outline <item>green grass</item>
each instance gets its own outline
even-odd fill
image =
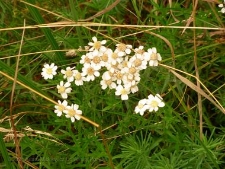
[[[224,26],[225,16],[216,3],[199,0],[195,13],[194,21],[188,25],[187,22],[193,11],[192,1],[185,1],[175,0],[170,5],[169,1],[130,0],[123,0],[110,11],[104,12],[104,9],[115,1],[110,0],[100,1],[96,0],[90,1],[75,0],[63,1],[28,0],[11,2],[6,0],[1,0],[0,5],[0,11],[3,11],[0,17],[0,128],[0,168],[53,168],[74,168],[157,169],[215,169],[225,168],[224,145],[225,123],[224,106],[225,108],[224,85],[225,75],[224,71],[225,65],[225,41]],[[55,103],[61,98],[57,91],[56,86],[63,78],[59,71],[69,66],[81,70],[82,66],[79,62],[85,51],[77,51],[77,56],[65,56],[68,50],[86,46],[95,35],[99,40],[107,39],[107,47],[114,49],[118,42],[130,44],[136,47],[143,45],[146,49],[156,47],[162,58],[161,64],[157,67],[149,67],[141,72],[141,80],[138,86],[140,91],[129,95],[129,100],[122,101],[119,96],[115,96],[115,89],[102,90],[100,85],[101,77],[92,82],[87,82],[82,86],[72,85],[73,90],[68,99],[69,104],[78,104],[83,116],[99,125],[98,128],[84,119],[73,122],[64,116],[58,117],[54,112]],[[134,109],[139,100],[158,93],[162,96],[166,106],[155,112],[147,112],[142,116],[135,114]],[[44,63],[55,63],[58,67],[58,73],[53,80],[45,80],[40,76]],[[98,12],[103,10],[103,14],[91,20],[84,22],[79,21],[93,16]],[[199,71],[199,79],[202,83],[200,91],[197,83],[196,72]],[[23,45],[21,42],[24,20],[26,24]],[[13,90],[13,83],[16,73],[18,82]],[[18,162],[17,157],[21,153],[22,167]],[[203,96],[200,98],[201,106],[198,94],[203,92]],[[20,58],[17,72],[16,68],[18,58]],[[21,47],[21,55],[17,56]],[[169,70],[174,70],[179,76]],[[18,132],[15,139],[14,132]],[[15,129],[11,128],[13,122]],[[15,149],[19,147],[20,153]],[[65,25],[59,25],[64,21]],[[44,28],[42,24],[47,24]]]

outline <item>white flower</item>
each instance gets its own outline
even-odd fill
[[[133,75],[131,74],[125,74],[122,79],[123,85],[127,87],[128,88],[130,88],[133,84],[134,86],[136,82],[135,81],[133,78]]]
[[[72,82],[74,79],[74,69],[73,71],[74,67],[73,68],[67,67],[66,70],[61,70],[61,73],[65,75],[63,77],[65,80],[66,78],[68,82]]]
[[[123,85],[118,85],[116,88],[115,96],[116,94],[117,96],[121,95],[121,99],[124,100],[128,100],[128,94],[130,93],[130,89],[126,87],[121,86]]]
[[[100,53],[97,55],[96,55],[92,52],[90,52],[87,54],[91,61],[90,64],[96,68],[98,70],[102,69],[100,68],[103,67],[105,65],[103,61],[102,62],[101,57],[102,53]]]
[[[83,81],[85,81],[85,76],[84,78],[78,70],[74,70],[74,73],[75,83],[78,87],[79,86],[83,85]]]
[[[136,84],[134,85],[133,85],[130,87],[131,93],[135,93],[139,90],[137,84]]]
[[[134,111],[136,112],[134,113],[138,113],[143,116],[144,113],[148,108],[147,104],[146,106],[147,100],[148,99],[143,99],[139,101],[137,106],[136,106]]]
[[[80,63],[83,64],[90,64],[91,62],[90,55],[88,52],[86,55],[82,55],[81,58]]]
[[[147,102],[148,103],[146,103],[149,108],[150,113],[151,112],[154,110],[155,112],[158,111],[159,106],[160,107],[164,107],[165,105],[164,101],[163,103],[162,100],[162,99],[160,95],[158,94],[155,95],[157,96],[153,96],[151,93],[148,97]]]
[[[61,94],[61,95],[63,99],[67,99],[68,95],[68,93],[70,93],[72,89],[71,87],[70,89],[70,85],[72,85],[68,82],[67,82],[64,84],[63,80],[62,82],[61,80],[59,85],[57,85],[58,93]]]
[[[124,77],[124,75],[120,70],[119,72],[118,70],[114,72],[112,78],[114,82],[115,80],[117,84],[121,85],[122,81]]]
[[[127,44],[119,43],[121,44],[116,44],[117,48],[116,48],[115,52],[118,53],[118,56],[124,56],[131,53],[132,45],[125,45]]]
[[[129,64],[127,65],[131,64],[135,67],[140,70],[143,70],[147,68],[147,61],[146,59],[145,61],[144,54],[142,58],[141,55],[135,55],[133,56],[129,59]]]
[[[223,8],[224,6],[224,4],[219,4],[218,7]]]
[[[137,58],[142,58],[143,61],[144,58],[144,52],[145,54],[144,47],[143,46],[139,46],[139,47],[134,49],[135,55]]]
[[[52,63],[51,65],[47,64],[44,64],[44,68],[42,70],[42,74],[41,72],[42,78],[43,76],[45,80],[49,79],[53,79],[53,76],[57,74],[56,70],[57,70],[58,67],[54,65],[56,64]]]
[[[140,81],[140,77],[139,70],[135,67],[129,67],[129,63],[127,66],[127,67],[122,69],[121,72],[125,73],[124,74],[122,80],[123,84],[130,88],[132,93],[134,93],[138,91],[137,85]]]
[[[139,71],[138,67],[133,65],[132,62],[128,61],[130,62],[127,62],[127,65],[123,68],[122,68],[121,72],[124,73],[134,74],[139,72]]]
[[[105,45],[106,44],[106,40],[100,41],[98,41],[96,37],[94,37],[92,38],[93,42],[89,42],[88,44],[91,48],[90,47],[89,51],[94,51],[92,52],[96,55],[98,55],[99,52],[103,52],[106,51],[106,47],[102,45]]]
[[[225,13],[225,0],[224,0],[223,4],[219,4],[218,7],[222,8],[221,11],[221,13]]]
[[[114,82],[113,81],[111,76],[110,75],[109,71],[107,71],[103,73],[101,83],[100,81],[101,87],[104,91],[108,86],[110,89],[116,88],[116,83]]]
[[[102,63],[102,67],[108,67],[111,63],[110,57],[113,52],[111,49],[107,48],[107,50],[100,56],[101,58]]]
[[[83,66],[81,75],[87,79],[84,80],[88,81],[92,81],[96,78],[94,77],[99,77],[100,75],[99,70],[98,72],[98,67],[96,67],[90,64],[84,64],[84,66]]]
[[[156,49],[154,46],[152,49],[148,49],[146,53],[145,51],[145,56],[147,59],[148,61],[149,59],[149,66],[158,66],[158,61],[161,61],[162,59],[160,54],[156,52],[158,51]]]
[[[110,56],[110,64],[113,65],[117,65],[117,64],[122,62],[123,60],[123,56],[119,56],[118,54],[119,53],[115,51],[111,53],[110,52],[109,58]]]
[[[80,120],[81,117],[80,116],[82,113],[82,111],[78,109],[80,107],[76,104],[72,104],[71,106],[67,106],[65,111],[64,111],[66,115],[64,115],[68,118],[71,118],[71,121],[73,122],[76,120],[74,119]]]
[[[65,109],[66,109],[67,105],[68,104],[66,100],[65,99],[62,103],[59,99],[58,102],[60,104],[56,105],[55,104],[55,108],[54,112],[58,115],[56,116],[61,116],[62,115],[62,111],[63,113]]]

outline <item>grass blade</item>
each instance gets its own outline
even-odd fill
[[[221,107],[209,96],[200,88],[186,78],[184,77],[172,70],[170,70],[172,73],[184,83],[192,89],[207,99],[213,104],[222,112],[225,114],[225,112],[222,107]]]
[[[5,144],[3,140],[3,136],[1,132],[0,133],[0,148],[2,156],[4,160],[5,164],[8,169],[13,169],[12,163],[10,162],[10,158],[8,154],[7,150],[5,146]]]
[[[51,30],[48,28],[41,28],[41,29],[45,36],[47,40],[50,44],[53,50],[59,50],[59,47],[57,43],[52,34]],[[44,22],[44,20],[40,13],[37,9],[32,6],[27,5],[27,7],[29,10],[31,14],[35,20],[38,24],[43,24]],[[49,59],[54,62],[55,61],[62,63],[65,59],[65,58],[62,52],[56,52],[56,57],[50,58]],[[28,2],[34,4],[34,1],[32,0],[28,0]]]
[[[22,75],[18,73],[18,75],[17,80],[24,84],[25,84],[31,88],[46,96],[48,95],[41,90],[39,89],[41,88],[38,88],[39,85],[33,81],[28,80],[27,78]],[[4,72],[9,75],[9,76],[14,77],[15,72],[14,69],[13,69],[9,66],[0,60],[0,68],[1,68],[0,70]]]

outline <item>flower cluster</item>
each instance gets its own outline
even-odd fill
[[[223,3],[218,5],[218,7],[222,8],[221,9],[221,13],[225,13],[225,0],[224,1]]]
[[[156,111],[154,112],[158,111],[159,107],[164,107],[165,105],[165,103],[161,101],[163,100],[159,94],[156,94],[154,97],[151,93],[148,97],[148,99],[144,99],[140,100],[138,104],[135,108],[135,113],[138,113],[143,116],[144,113],[147,109],[149,112]]]
[[[71,121],[73,122],[76,120],[74,119],[80,120],[81,117],[80,116],[82,113],[82,111],[78,109],[79,107],[79,105],[75,104],[73,104],[69,106],[67,101],[65,99],[62,103],[59,99],[58,104],[59,105],[55,105],[55,110],[54,112],[58,115],[56,116],[61,116],[63,112],[64,113],[67,115],[64,115],[68,118],[71,118]]]
[[[61,72],[64,76],[62,77],[67,80],[66,82],[60,81],[60,82],[57,86],[58,92],[64,100],[68,98],[68,94],[71,93],[72,89],[71,86],[71,82],[75,80],[75,84],[79,85],[84,82],[77,80],[77,78],[79,75],[77,71],[72,69],[75,69],[73,68],[67,67],[66,70],[61,70]],[[73,121],[74,123],[75,119],[80,120],[82,113],[82,111],[78,109],[80,107],[76,104],[68,105],[68,102],[65,100],[62,101],[58,100],[58,104],[56,105],[55,106],[55,110],[54,112],[58,115],[56,116],[61,116],[64,112],[66,117],[71,119],[72,123]],[[53,63],[51,65],[47,64],[44,64],[44,67],[41,74],[45,80],[49,79],[53,79],[53,75],[54,77],[57,73],[56,71],[58,67]]]
[[[91,42],[89,42],[86,48],[88,52],[81,56],[80,63],[82,66],[81,70],[78,70],[74,67],[67,67],[61,70],[64,80],[60,82],[57,86],[58,92],[63,99],[68,99],[68,94],[72,92],[71,84],[73,83],[78,86],[82,85],[86,82],[94,81],[98,76],[99,78],[101,74],[101,79],[100,84],[102,89],[104,90],[108,88],[114,90],[116,96],[120,96],[122,100],[128,100],[128,96],[130,93],[134,93],[138,91],[138,84],[140,81],[140,72],[145,69],[149,66],[158,66],[158,62],[162,60],[161,56],[157,51],[155,47],[144,50],[144,46],[140,46],[137,48],[133,48],[133,46],[121,43],[115,45],[115,49],[112,49],[105,46],[106,40],[99,41],[96,37],[93,37]],[[60,117],[64,112],[67,118],[71,118],[71,121],[79,120],[82,113],[82,111],[78,110],[79,106],[75,104],[69,106],[66,100],[62,101],[58,101],[58,105],[55,106],[55,113]],[[51,65],[45,64],[42,70],[42,76],[46,79],[52,79],[55,74],[56,76],[57,65],[56,67],[53,62]],[[148,109],[151,111],[153,110],[158,111],[158,105],[162,107],[160,103],[156,105],[157,98],[153,104],[153,100],[146,102],[142,100],[139,104],[143,104],[145,108],[139,110],[140,114],[143,115],[144,111]],[[148,101],[152,96],[150,94]],[[134,110],[137,112],[138,108]]]
[[[111,89],[115,89],[115,95],[120,96],[122,100],[128,100],[128,96],[130,93],[134,93],[138,91],[137,85],[140,81],[140,71],[147,68],[147,65],[152,66],[158,66],[158,61],[162,61],[161,55],[157,51],[155,47],[149,49],[145,52],[143,46],[139,46],[138,48],[133,49],[132,45],[127,45],[122,43],[116,44],[116,48],[115,50],[105,47],[106,41],[98,41],[96,37],[92,37],[93,42],[88,43],[89,47],[89,51],[84,55],[82,55],[80,62],[83,66],[82,71],[80,76],[84,78],[83,81],[91,81],[95,80],[95,78],[100,76],[100,72],[104,67],[104,71],[101,77],[102,79],[100,83],[103,90],[107,88]]]

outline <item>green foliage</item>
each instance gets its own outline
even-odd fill
[[[201,82],[208,88],[219,102],[225,108],[224,71],[225,55],[224,42],[225,36],[223,31],[225,18],[215,2],[199,1],[195,17],[195,24],[197,28],[191,28],[193,23],[187,24],[193,10],[192,1],[179,1],[131,0],[123,0],[110,11],[103,11],[115,0],[95,0],[91,1],[77,0],[66,1],[62,0],[33,0],[15,1],[1,0],[0,5],[0,35],[0,125],[0,168],[19,168],[16,156],[15,139],[11,129],[12,125],[10,121],[10,104],[13,80],[16,73],[18,82],[15,88],[12,111],[23,162],[25,169],[32,168],[77,168],[158,169],[203,169],[225,168],[224,159],[224,151],[225,115],[209,101],[202,96],[203,123],[201,123],[199,114],[197,93],[178,79],[164,66],[150,67],[140,72],[141,81],[138,85],[139,91],[129,95],[129,100],[123,101],[116,95],[114,89],[102,90],[100,85],[101,77],[90,83],[86,82],[83,86],[72,85],[73,90],[68,99],[69,104],[78,104],[83,113],[82,115],[100,125],[99,129],[82,119],[73,123],[64,116],[58,117],[54,112],[54,105],[50,100],[57,102],[61,98],[57,91],[56,86],[64,77],[59,72],[69,66],[81,70],[82,66],[79,61],[85,52],[83,47],[95,36],[100,40],[107,39],[106,47],[111,47],[120,42],[133,45],[135,49],[142,44],[146,49],[156,47],[162,58],[162,63],[192,75],[196,75],[194,56],[196,47],[197,65]],[[133,111],[139,100],[147,98],[150,93],[154,95],[158,93],[161,95],[166,105],[157,112],[146,112],[143,117]],[[45,80],[40,76],[44,63],[54,63],[58,66],[58,73],[53,80]],[[24,18],[26,22],[25,34],[19,64],[19,70],[15,73],[21,38]],[[27,26],[62,22],[68,22],[68,25],[40,28]],[[87,22],[90,26],[78,25],[74,23],[93,16],[100,11],[104,13]],[[76,49],[76,56],[66,56],[65,52],[71,49]],[[185,74],[179,73],[196,85],[196,79]],[[174,51],[175,57],[169,45],[170,43]],[[157,28],[157,26],[168,26],[165,28]],[[203,129],[203,133],[199,130],[201,125]],[[197,43],[194,48],[194,37]],[[152,29],[146,26],[155,26]],[[110,25],[100,25],[105,23]],[[196,37],[193,33],[195,29]],[[81,45],[82,50],[78,50]],[[159,35],[166,39],[160,38]],[[48,101],[43,96],[47,97]]]
[[[151,133],[146,133],[144,137],[142,132],[138,135],[126,137],[124,142],[120,144],[122,153],[121,154],[114,157],[116,160],[116,158],[120,158],[121,160],[120,165],[124,167],[122,168],[147,168],[151,167],[151,165],[150,161],[151,157],[155,152],[159,144],[162,140],[162,139],[153,140],[152,136],[151,138]]]

